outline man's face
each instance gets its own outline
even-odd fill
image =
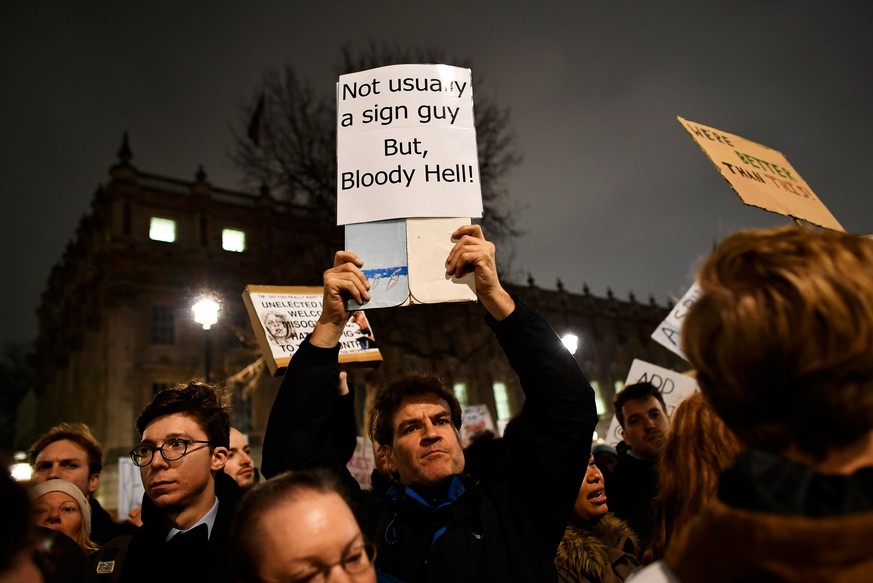
[[[365,551],[365,542],[354,516],[340,496],[334,493],[307,491],[272,508],[261,516],[259,528],[259,558],[257,566],[259,580],[266,582],[303,581],[329,570],[325,580],[334,581],[351,581],[357,583],[376,583],[375,571]],[[342,564],[357,574],[350,575],[343,570]]]
[[[192,443],[187,446],[187,453],[180,459],[168,462],[163,457],[160,452],[155,451],[151,464],[140,469],[143,484],[146,494],[162,511],[173,514],[181,513],[187,508],[201,507],[206,506],[207,512],[214,500],[214,477],[212,472],[222,469],[226,461],[227,449],[223,447],[215,447],[211,453],[209,444],[201,443]],[[175,438],[190,440],[207,441],[208,437],[196,420],[182,413],[178,413],[158,417],[145,428],[140,444],[161,447],[168,439]]]
[[[247,490],[254,484],[254,467],[252,458],[250,456],[250,446],[245,436],[235,428],[231,428],[230,433],[230,447],[224,468],[224,472],[234,479],[241,488]]]
[[[65,492],[48,492],[33,502],[33,524],[61,532],[76,541],[82,528],[83,518],[76,500]]]
[[[669,421],[659,401],[652,395],[644,399],[630,399],[622,407],[624,418],[623,439],[635,454],[643,458],[651,458],[655,456],[659,448],[665,439],[669,428]]]
[[[34,465],[33,483],[40,483],[50,479],[61,478],[74,484],[82,491],[86,498],[90,497],[96,489],[99,482],[99,473],[90,474],[88,455],[83,448],[71,440],[62,439],[53,442],[44,447],[37,455]]]
[[[452,423],[449,405],[446,401],[433,394],[404,397],[393,419],[394,438],[392,447],[388,448],[386,453],[390,470],[399,473],[401,482],[407,485],[415,483],[427,486],[435,485],[445,478],[463,471],[465,462],[458,434]]]

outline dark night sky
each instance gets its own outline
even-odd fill
[[[530,271],[541,286],[553,288],[559,276],[571,291],[581,291],[584,281],[601,297],[609,286],[623,299],[631,290],[644,301],[650,293],[661,303],[687,289],[695,263],[719,239],[741,227],[782,224],[788,219],[744,206],[676,120],[676,115],[749,138],[782,151],[849,232],[873,233],[873,214],[867,179],[873,135],[873,4],[866,2],[629,2],[405,1],[385,0],[378,2],[6,2],[0,12],[2,149],[3,243],[2,341],[33,339],[36,328],[35,308],[51,267],[59,258],[99,183],[106,181],[124,130],[129,130],[135,165],[148,172],[191,179],[202,162],[213,185],[238,188],[238,178],[228,159],[231,126],[241,105],[254,102],[254,86],[267,70],[291,63],[325,92],[332,92],[341,46],[361,47],[371,42],[440,47],[472,62],[473,75],[485,78],[481,90],[512,111],[512,123],[524,161],[508,181],[514,201],[525,206],[516,223],[527,235],[518,241],[513,266],[519,281]]]

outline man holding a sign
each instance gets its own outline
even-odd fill
[[[514,423],[505,463],[496,474],[475,483],[463,476],[465,461],[460,441],[461,409],[451,390],[434,377],[402,377],[377,398],[377,437],[385,448],[389,464],[403,482],[386,495],[387,500],[365,499],[329,440],[331,410],[336,397],[338,341],[351,312],[347,311],[347,299],[364,304],[370,297],[360,258],[350,252],[337,252],[335,266],[324,273],[324,310],[314,330],[292,358],[271,412],[264,441],[263,472],[268,477],[289,469],[330,468],[349,486],[360,516],[376,517],[364,530],[378,547],[376,567],[404,581],[547,581],[557,579],[553,560],[585,472],[597,416],[592,389],[572,357],[545,321],[504,290],[497,275],[494,245],[484,239],[480,226],[465,226],[451,234],[457,241],[447,257],[446,275],[474,274],[478,298],[488,312],[487,320],[519,376],[526,395],[525,408]]]

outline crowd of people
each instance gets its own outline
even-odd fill
[[[685,317],[682,340],[701,390],[678,405],[670,417],[659,389],[646,382],[626,386],[613,403],[623,439],[615,448],[590,442],[598,417],[593,390],[574,359],[542,317],[504,289],[497,274],[494,247],[476,225],[458,228],[445,267],[448,276],[473,273],[485,317],[525,391],[525,405],[499,438],[479,442],[466,453],[460,444],[461,408],[453,392],[432,374],[403,374],[378,393],[368,421],[377,462],[370,490],[363,490],[346,467],[355,443],[353,400],[338,364],[339,339],[348,320],[347,299],[366,305],[369,286],[359,257],[341,250],[324,276],[324,307],[317,324],[290,361],[266,425],[260,477],[244,434],[232,427],[229,408],[219,388],[195,381],[158,392],[135,420],[140,439],[129,454],[141,475],[145,493],[138,524],[114,521],[94,497],[102,468],[102,448],[83,423],[63,423],[41,436],[29,451],[34,477],[26,493],[4,473],[0,486],[10,506],[0,548],[0,581],[417,582],[421,581],[618,582],[856,582],[873,581],[873,241],[841,233],[792,227],[737,232],[720,244],[698,270],[701,295]]]

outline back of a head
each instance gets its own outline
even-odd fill
[[[230,531],[230,546],[236,554],[235,574],[238,581],[258,581],[258,566],[263,559],[263,529],[261,525],[262,518],[274,511],[277,507],[302,498],[311,493],[326,494],[336,494],[344,498],[335,477],[325,469],[281,473],[266,481],[254,485],[245,495],[236,509]]]
[[[793,445],[815,459],[823,459],[831,449],[849,446],[873,430],[873,241],[833,231],[812,231],[795,227],[741,231],[722,242],[699,269],[698,280],[702,293],[686,317],[682,335],[684,352],[697,370],[699,384],[718,414],[746,445],[779,454]]]
[[[13,479],[5,466],[0,466],[0,497],[4,502],[4,525],[0,532],[0,576],[13,569],[20,553],[28,548],[33,542],[33,535],[31,531],[31,510],[28,496],[24,488]]]
[[[658,462],[660,489],[658,504],[658,518],[650,548],[646,553],[645,562],[662,558],[665,548],[717,493],[720,473],[741,453],[742,447],[737,438],[717,415],[702,394],[694,393],[682,401],[673,412],[671,431],[664,444]]]
[[[158,392],[137,418],[136,427],[142,436],[147,426],[155,420],[166,415],[181,414],[191,417],[202,427],[212,445],[229,448],[230,430],[230,409],[222,392],[213,385],[192,381],[187,384],[169,388]]]

